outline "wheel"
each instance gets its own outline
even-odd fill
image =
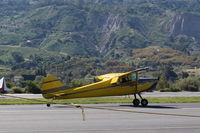
[[[146,107],[148,104],[148,100],[146,99],[142,99],[141,102],[142,106]]]
[[[48,103],[47,106],[48,107],[52,106]]]
[[[140,102],[139,99],[134,99],[133,102],[134,107],[135,106],[139,106]]]

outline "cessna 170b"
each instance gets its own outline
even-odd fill
[[[148,100],[142,98],[142,97],[140,93],[155,88],[158,81],[158,79],[152,78],[143,78],[139,77],[138,72],[144,70],[148,68],[141,68],[143,69],[138,69],[134,71],[123,73],[111,73],[103,75],[97,77],[100,81],[98,82],[83,86],[82,87],[70,88],[63,84],[57,77],[51,76],[45,77],[41,86],[41,90],[44,98],[49,99],[68,99],[79,98],[94,97],[109,96],[113,96],[128,95],[133,94],[135,98],[133,100],[133,104],[134,106],[138,106],[140,104],[140,100],[136,98],[136,94],[138,94],[141,99],[141,105],[143,106],[147,106],[148,104]],[[47,104],[48,108],[51,104]]]

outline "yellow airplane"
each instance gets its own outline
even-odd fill
[[[112,96],[117,96],[134,94],[133,104],[134,106],[138,106],[140,104],[140,100],[136,98],[136,94],[138,94],[141,99],[141,105],[143,106],[147,106],[148,104],[148,100],[142,98],[141,94],[139,93],[155,88],[158,81],[158,79],[152,78],[142,78],[138,76],[139,71],[145,70],[148,68],[141,68],[143,69],[138,69],[134,71],[123,73],[111,73],[103,75],[97,77],[100,81],[98,82],[83,86],[82,87],[70,88],[63,84],[57,77],[51,76],[45,77],[41,86],[41,90],[44,98],[49,99],[54,99],[52,100],[59,99],[65,99],[82,98],[91,97]],[[48,108],[51,104],[47,104]]]

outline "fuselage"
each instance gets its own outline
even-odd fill
[[[82,98],[91,97],[113,96],[118,96],[125,95],[134,94],[145,91],[151,89],[153,89],[157,83],[157,79],[149,78],[140,78],[136,83],[136,80],[124,80],[114,83],[112,83],[112,79],[106,80],[102,80],[102,81],[91,84],[85,86],[74,88],[67,88],[66,86],[56,87],[52,87],[55,89],[50,89],[46,91],[43,91],[43,95],[45,98],[62,99]]]

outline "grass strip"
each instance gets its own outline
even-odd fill
[[[101,97],[97,98],[88,98],[72,99],[56,100],[52,101],[55,103],[62,104],[74,103],[81,104],[92,104],[109,103],[132,103],[133,98],[125,97]],[[149,103],[189,103],[200,102],[200,97],[150,97],[145,99],[148,99]],[[19,99],[0,99],[0,105],[4,105],[21,104],[44,104],[50,102],[51,104],[51,100],[47,100],[42,98],[40,99],[31,100]],[[40,101],[35,101],[37,100],[42,100]],[[46,102],[41,102],[44,101]]]

